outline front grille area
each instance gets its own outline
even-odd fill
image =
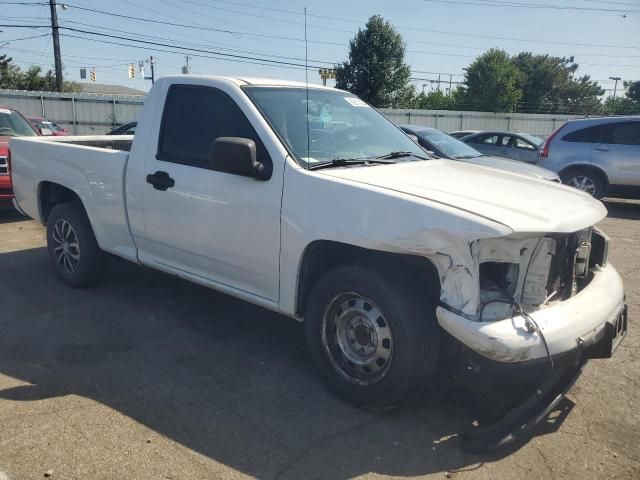
[[[7,157],[1,156],[0,157],[0,175],[8,175],[8,168]]]
[[[576,293],[589,283],[591,274],[587,271],[586,275],[576,275],[576,262],[585,262],[592,269],[596,264],[602,266],[606,260],[606,238],[598,231],[590,228],[567,235],[552,235],[556,243],[556,250],[551,262],[547,285],[547,291],[549,295],[554,295],[554,299],[559,300],[567,299]],[[586,254],[589,258],[579,258]]]

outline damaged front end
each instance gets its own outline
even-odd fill
[[[519,233],[496,239],[482,239],[469,243],[467,263],[463,268],[450,261],[451,267],[440,265],[442,287],[441,304],[437,311],[439,323],[443,329],[472,350],[487,358],[501,362],[517,362],[536,360],[584,347],[594,342],[607,323],[620,331],[619,318],[623,306],[624,294],[621,281],[615,269],[607,263],[608,241],[606,235],[593,226],[573,233],[563,234],[529,235]]]
[[[590,358],[609,358],[627,333],[627,311],[621,279],[614,268],[608,262],[608,237],[595,226],[572,233],[536,235],[515,234],[495,239],[482,239],[469,244],[469,258],[473,260],[473,268],[444,270],[444,278],[450,283],[464,284],[460,277],[464,272],[465,298],[452,297],[443,292],[437,312],[438,322],[454,339],[459,348],[452,349],[466,368],[462,371],[490,374],[492,381],[528,385],[532,388],[521,391],[527,395],[499,420],[485,425],[481,423],[461,436],[465,450],[479,452],[495,449],[523,438],[555,408],[580,374],[584,365]]]

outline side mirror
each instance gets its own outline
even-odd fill
[[[256,145],[254,141],[250,139],[237,137],[219,137],[213,143],[209,156],[209,165],[213,170],[237,175],[261,179],[261,174],[264,166],[256,160]]]

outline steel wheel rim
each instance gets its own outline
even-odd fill
[[[324,311],[322,329],[322,342],[326,353],[333,367],[340,376],[352,383],[360,385],[371,385],[380,381],[388,372],[393,356],[393,339],[391,329],[382,310],[372,301],[355,293],[351,292],[337,295],[329,301]]]
[[[590,194],[590,195],[594,195],[596,191],[596,187],[595,183],[592,178],[582,175],[579,175],[572,177],[568,180],[567,185],[571,186],[578,189]]]
[[[80,262],[80,250],[79,241],[76,232],[68,221],[63,219],[58,219],[55,223],[52,230],[53,248],[54,253],[57,264],[65,272],[69,274],[73,274],[77,272]]]

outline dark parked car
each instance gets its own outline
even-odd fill
[[[482,132],[462,137],[461,140],[467,143],[480,152],[491,155],[513,159],[532,164],[538,164],[538,151],[543,142],[541,138],[524,133],[504,132],[497,132]]]
[[[458,131],[454,131],[447,133],[451,136],[457,139],[460,139],[464,137],[473,134],[482,132],[479,130],[460,130]]]
[[[129,122],[131,123],[124,124],[110,131],[107,135],[135,135],[135,131],[137,126],[137,122]]]
[[[434,153],[436,157],[451,159],[506,170],[513,172],[553,181],[560,182],[558,175],[551,171],[540,167],[512,160],[490,156],[477,151],[465,143],[437,129],[412,125],[400,125],[402,130],[418,139],[418,143],[426,150]]]

